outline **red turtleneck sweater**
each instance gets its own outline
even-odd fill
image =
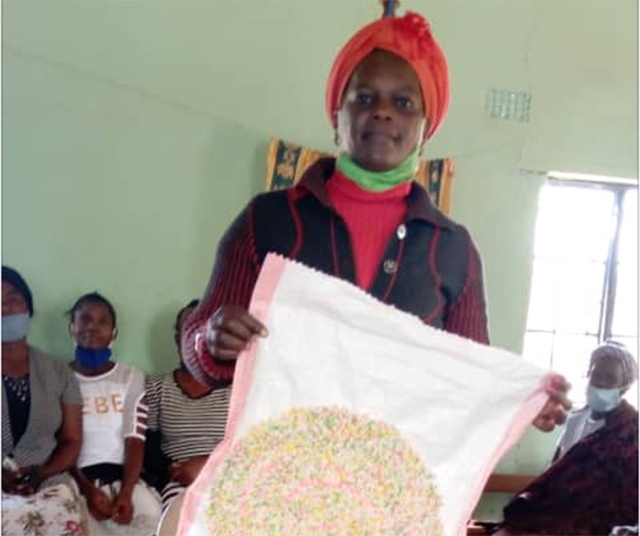
[[[355,264],[357,282],[360,287],[366,290],[370,289],[382,260],[387,243],[402,221],[407,210],[406,199],[412,184],[408,181],[388,190],[380,192],[367,191],[336,169],[333,175],[327,182],[327,190],[332,204],[337,212],[344,219],[350,235]]]

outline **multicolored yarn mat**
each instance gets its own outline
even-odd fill
[[[313,535],[336,536],[355,535],[432,536],[441,535],[440,502],[432,476],[421,460],[393,426],[335,407],[293,408],[276,418],[254,426],[231,450],[210,490],[208,512],[209,529],[211,535]]]

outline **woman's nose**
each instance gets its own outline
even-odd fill
[[[378,99],[374,105],[373,116],[375,119],[382,120],[388,120],[392,119],[393,115],[393,109],[391,103],[390,103],[383,99]]]

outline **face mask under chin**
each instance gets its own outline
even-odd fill
[[[111,350],[109,347],[97,350],[81,347],[83,346],[77,346],[75,352],[75,360],[82,366],[88,368],[96,368],[108,362],[112,354]]]

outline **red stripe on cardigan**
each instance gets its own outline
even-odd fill
[[[295,189],[289,189],[287,193],[287,199],[291,215],[294,223],[296,236],[296,241],[293,249],[290,255],[291,259],[296,259],[302,246],[304,234],[302,225],[297,207],[295,205],[295,201],[293,193]]]
[[[439,312],[443,306],[441,293],[440,291],[440,287],[442,283],[442,278],[437,267],[436,256],[436,252],[441,232],[441,228],[436,228],[434,234],[430,247],[429,258],[429,266],[434,279],[434,292],[437,302],[432,312],[427,317],[423,318],[423,321],[428,324],[432,321]]]
[[[470,236],[467,231],[468,262],[467,267],[467,278],[460,294],[456,300],[449,308],[445,324],[445,330],[484,344],[489,344],[489,338],[486,313],[481,260],[477,250]]]
[[[207,327],[209,320],[221,305],[236,305],[247,308],[259,272],[252,221],[253,215],[253,206],[251,205],[236,220],[221,240],[211,276],[201,302],[185,321],[182,333],[182,357],[193,374],[200,380],[208,383],[212,380],[232,380],[236,362],[225,362],[214,360],[208,350],[206,342]]]

